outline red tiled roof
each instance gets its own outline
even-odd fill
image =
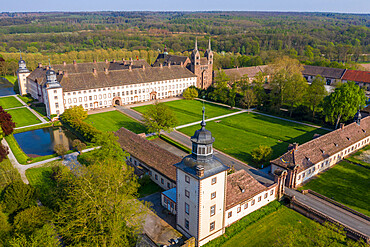
[[[122,148],[122,149],[141,161],[147,166],[152,168],[174,181],[176,181],[176,167],[173,165],[181,161],[181,158],[151,142],[144,138],[124,128],[121,128],[114,134],[119,138],[118,141]]]
[[[271,163],[283,168],[286,168],[290,165],[298,165],[298,172],[304,171],[310,167],[341,151],[359,141],[369,136],[370,136],[370,116],[361,120],[360,125],[353,123],[346,126],[342,129],[338,129],[298,146],[296,150],[289,151],[271,162]]]
[[[349,70],[348,70],[343,74],[342,80],[344,80],[358,82],[370,83],[370,72],[368,71]]]
[[[227,180],[226,203],[226,208],[227,210],[239,203],[246,201],[256,195],[267,189],[268,188],[260,183],[254,178],[244,170],[240,170],[236,172],[227,176]]]

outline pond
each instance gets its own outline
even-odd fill
[[[0,77],[0,96],[16,95],[15,94],[15,93],[13,89],[14,85],[4,78],[2,77]]]
[[[77,138],[73,133],[66,129],[61,127],[50,127],[46,128],[28,131],[20,133],[14,134],[14,136],[20,147],[29,157],[34,157],[43,156],[47,155],[54,154],[54,146],[58,144],[63,144],[66,148],[72,149],[72,144],[73,140]]]

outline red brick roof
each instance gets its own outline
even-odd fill
[[[147,166],[152,168],[174,181],[176,181],[176,169],[174,165],[175,164],[181,161],[181,158],[151,142],[144,138],[124,128],[121,128],[114,134],[119,138],[118,141],[122,148],[122,149],[141,161]]]
[[[370,72],[368,71],[349,70],[348,70],[343,74],[342,80],[344,80],[358,82],[370,83]]]
[[[346,126],[342,129],[338,129],[298,146],[296,150],[289,151],[271,162],[271,163],[283,168],[286,168],[290,165],[299,165],[298,172],[303,171],[337,153],[343,150],[364,138],[370,136],[370,116],[361,120],[360,125],[353,123]]]
[[[240,170],[236,172],[227,176],[227,180],[226,203],[226,210],[230,209],[237,204],[246,201],[256,195],[267,189],[268,188],[260,183],[244,170]]]

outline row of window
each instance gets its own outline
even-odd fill
[[[210,232],[212,232],[215,228],[215,221],[214,221],[210,223]],[[185,219],[185,227],[188,231],[189,229],[189,220]]]
[[[248,207],[249,202],[248,204],[248,202],[244,204],[244,209],[245,211]],[[232,211],[229,211],[228,214],[228,218],[232,217]],[[251,206],[254,206],[255,204],[255,200],[254,198],[251,202]],[[241,207],[240,205],[237,209],[237,213],[240,213],[241,211]],[[268,195],[268,193],[267,191],[264,195],[264,199],[267,199]],[[271,190],[270,192],[270,196],[273,196],[274,192],[274,190]],[[260,202],[262,200],[262,196],[259,196],[258,198],[258,202]]]
[[[217,181],[217,177],[213,177],[215,178],[212,178],[211,182],[212,186],[214,183],[215,185]],[[187,175],[185,175],[185,182],[190,183],[190,177]]]

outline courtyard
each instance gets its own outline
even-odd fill
[[[319,175],[300,188],[301,189],[310,189],[345,205],[353,209],[366,215],[370,216],[370,169],[344,161],[343,161]]]
[[[177,100],[171,101],[160,103],[168,106],[174,113],[177,119],[179,125],[187,124],[190,123],[200,121],[202,120],[202,114],[203,102],[198,100]],[[204,103],[205,109],[206,119],[228,114],[239,111],[238,109],[233,109],[210,103],[206,102]],[[144,114],[150,105],[141,106],[132,108],[132,109]]]
[[[124,127],[129,130],[137,134],[146,132],[146,127],[137,121],[123,114],[116,110],[112,111],[88,115],[88,117],[84,120],[85,122],[90,124],[99,130],[104,131],[116,131],[122,127]]]
[[[220,120],[207,122],[206,128],[211,131],[216,140],[214,143],[215,148],[245,162],[254,165],[252,160],[251,151],[261,145],[266,145],[272,148],[273,152],[272,159],[278,157],[286,152],[289,144],[296,142],[302,144],[313,139],[314,134],[326,134],[328,131],[304,125],[253,113],[244,113],[236,115],[220,119]],[[199,129],[199,125],[195,125],[177,130],[191,137],[197,129]]]

